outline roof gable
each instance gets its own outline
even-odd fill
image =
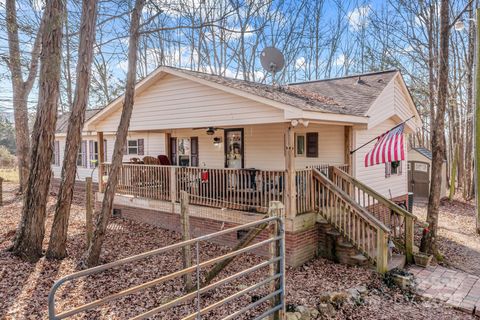
[[[358,75],[349,76],[337,78],[289,84],[290,86],[299,87],[333,99],[344,106],[348,110],[350,114],[361,116],[366,116],[368,111],[375,101],[380,95],[388,84],[399,72],[396,70],[387,70],[389,71],[376,72]]]

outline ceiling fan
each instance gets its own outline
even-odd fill
[[[216,127],[201,127],[199,128],[195,128],[192,130],[199,130],[206,129],[207,136],[208,135],[212,135],[214,134],[216,130],[225,130],[224,128]]]

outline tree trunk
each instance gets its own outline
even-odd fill
[[[22,61],[19,43],[18,25],[17,21],[16,4],[16,0],[6,0],[5,5],[6,20],[8,39],[9,55],[8,66],[11,73],[15,127],[16,153],[19,170],[20,193],[24,191],[28,179],[29,169],[29,157],[30,141],[28,121],[28,109],[27,100],[37,74],[38,66],[38,61],[41,49],[41,38],[44,27],[44,21],[43,17],[32,48],[30,64],[29,65],[27,79],[23,81]]]
[[[88,267],[92,267],[98,264],[108,222],[112,209],[114,196],[118,181],[118,176],[122,162],[125,145],[127,137],[130,120],[133,108],[136,79],[136,70],[138,50],[140,19],[145,0],[136,0],[134,9],[132,11],[131,18],[127,76],[126,87],[121,117],[117,132],[112,159],[111,170],[109,174],[109,178],[105,189],[101,212],[97,216],[95,229],[91,243],[85,255],[84,264]]]
[[[81,142],[81,132],[84,124],[85,116],[85,112],[88,104],[91,73],[91,69],[93,54],[93,47],[95,40],[97,5],[97,0],[83,0],[80,31],[79,56],[76,70],[77,78],[73,105],[70,116],[66,139],[66,147],[62,169],[61,180],[53,224],[47,254],[47,258],[51,258],[62,259],[67,255],[66,248],[68,224],[77,168],[76,164],[78,152]]]
[[[432,117],[432,139],[431,143],[432,149],[431,183],[428,206],[427,219],[429,226],[429,232],[426,241],[426,251],[430,253],[437,253],[436,246],[436,241],[441,190],[442,178],[442,167],[445,157],[445,142],[444,138],[445,120],[445,114],[448,91],[449,55],[449,37],[450,33],[449,20],[449,0],[442,0],[440,10],[440,41],[437,95],[437,108],[434,119]]]
[[[476,71],[475,82],[476,86],[475,95],[475,156],[474,160],[475,184],[474,189],[476,197],[476,210],[477,218],[476,227],[477,233],[480,233],[480,190],[479,186],[480,180],[480,171],[479,167],[480,155],[480,44],[479,46],[480,38],[480,8],[476,8],[476,48],[477,52],[476,57]]]
[[[45,26],[48,31],[42,34],[41,70],[39,82],[39,96],[36,119],[32,135],[32,149],[30,155],[30,161],[31,165],[25,194],[21,219],[12,250],[15,254],[29,261],[35,262],[42,256],[42,245],[45,232],[46,207],[51,175],[51,161],[53,154],[55,131],[59,94],[62,30],[65,8],[65,2],[61,0],[52,0],[47,3],[44,14]]]

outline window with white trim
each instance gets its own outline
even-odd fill
[[[385,177],[388,178],[392,176],[398,176],[402,175],[402,161],[393,161],[391,162],[386,162],[385,165]]]
[[[128,150],[128,154],[131,155],[137,155],[138,153],[138,140],[128,140],[128,145],[127,143]]]
[[[295,155],[298,157],[305,157],[306,152],[306,138],[305,134],[296,134],[295,143]]]

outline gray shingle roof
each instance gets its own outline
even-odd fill
[[[322,94],[296,86],[274,86],[248,81],[230,78],[216,75],[176,68],[169,67],[165,67],[208,81],[219,84],[278,102],[296,107],[308,111],[314,111],[343,114],[351,114],[350,109],[334,98],[336,97],[327,97]]]
[[[308,91],[316,93],[326,97],[332,98],[346,109],[349,114],[361,116],[365,116],[370,107],[386,86],[398,72],[398,70],[386,70],[388,71],[375,72],[359,75],[355,75],[337,78],[297,83],[290,84],[289,87],[298,87]]]
[[[432,152],[430,150],[423,147],[419,147],[415,148],[412,148],[430,160],[432,160]]]
[[[69,118],[70,114],[69,112],[62,114],[58,116],[56,126],[56,133],[67,133],[68,125]],[[103,109],[99,108],[97,109],[92,109],[86,110],[85,118],[85,122],[87,121],[95,115],[101,110]]]

